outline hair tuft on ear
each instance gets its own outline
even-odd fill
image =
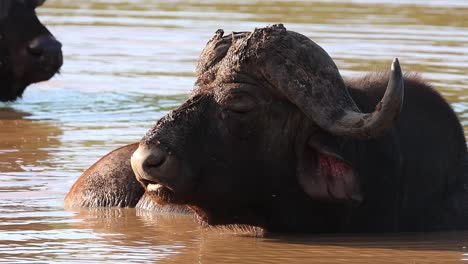
[[[360,184],[359,177],[350,164],[345,161],[337,154],[326,151],[322,151],[311,146],[306,146],[299,158],[297,171],[299,183],[305,192],[313,199],[331,202],[358,204],[362,202],[363,198]]]

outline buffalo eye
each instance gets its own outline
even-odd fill
[[[230,96],[224,101],[224,105],[225,109],[231,112],[238,114],[244,114],[250,112],[254,110],[257,104],[257,102],[252,96],[245,94],[234,94]]]
[[[220,102],[222,107],[221,116],[224,125],[232,136],[244,140],[250,137],[256,131],[256,127],[258,122],[255,122],[258,111],[255,111],[259,104],[257,100],[252,96],[245,93],[231,93]]]

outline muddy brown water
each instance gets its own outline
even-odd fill
[[[64,44],[65,63],[61,74],[50,81],[27,88],[23,100],[9,104],[0,104],[0,263],[93,263],[97,262],[168,263],[458,263],[468,258],[468,232],[415,234],[326,236],[308,235],[260,237],[246,236],[248,230],[209,229],[201,227],[190,216],[174,215],[159,215],[148,211],[132,209],[103,209],[68,211],[63,210],[63,197],[79,174],[100,157],[116,147],[139,140],[154,121],[182,102],[191,90],[196,59],[207,41],[218,28],[224,28],[226,32],[246,30],[281,22],[289,29],[304,33],[325,48],[335,60],[344,77],[388,68],[393,57],[399,57],[404,70],[421,72],[451,103],[464,125],[468,125],[468,2],[461,0],[438,0],[274,1],[207,1],[94,0],[84,1],[50,0],[38,12],[42,20]]]

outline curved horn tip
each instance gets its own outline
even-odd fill
[[[391,66],[391,70],[394,71],[400,71],[401,73],[401,69],[398,58],[394,58],[394,59]]]

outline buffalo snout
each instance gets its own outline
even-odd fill
[[[150,148],[141,144],[138,149],[134,152],[131,158],[131,164],[133,169],[136,173],[137,179],[142,183],[145,188],[151,183],[160,183],[160,172],[168,156],[167,153],[159,148]]]
[[[27,86],[34,83],[48,80],[57,73],[63,64],[62,45],[39,20],[34,9],[45,2],[42,0],[28,1],[6,0],[1,0],[0,7],[0,101],[12,101],[22,96],[23,93]]]
[[[51,35],[41,35],[41,36],[34,38],[29,44],[27,48],[29,54],[32,60],[36,60],[42,67],[44,73],[52,76],[59,70],[62,65],[63,61],[62,54],[62,44],[58,41]]]
[[[148,146],[141,143],[137,150],[132,154],[131,161],[131,165],[138,181],[140,182],[147,192],[155,192],[163,198],[169,199],[176,192],[179,194],[184,192],[184,185],[181,181],[180,172],[181,163],[178,157],[174,155],[171,151],[159,146]]]
[[[28,48],[30,55],[48,61],[55,59],[60,59],[60,61],[56,61],[57,66],[61,66],[62,50],[61,51],[62,45],[59,41],[57,41],[53,36],[43,35],[34,39],[29,43]]]

